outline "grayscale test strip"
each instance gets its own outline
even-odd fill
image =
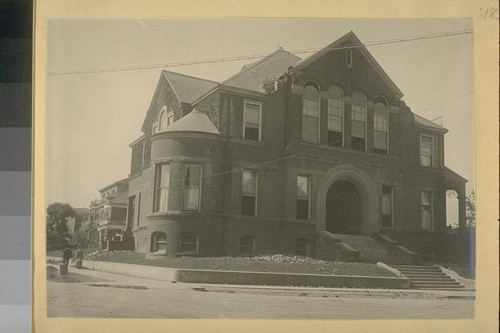
[[[32,0],[9,2],[0,0],[0,91],[0,287],[0,332],[31,332],[31,305],[31,151],[32,69]]]

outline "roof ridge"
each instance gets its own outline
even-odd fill
[[[171,71],[167,70],[162,70],[164,74],[165,73],[171,73],[173,74],[182,76],[194,79],[201,80],[213,83],[218,83],[220,82],[208,79],[198,77],[191,75],[189,75],[181,73]]]
[[[247,68],[243,70],[236,73],[220,83],[222,85],[237,77],[255,67],[271,57],[272,56],[281,51],[283,51],[289,54],[293,55],[291,52],[287,51],[281,47],[280,47],[268,55],[258,61],[253,63]]]

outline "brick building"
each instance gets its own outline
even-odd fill
[[[261,60],[245,66],[236,74],[220,83],[166,71],[162,72],[142,127],[143,135],[131,144],[132,155],[128,194],[128,229],[133,232],[136,250],[149,256],[164,255],[238,256],[265,253],[297,254],[319,256],[322,237],[334,235],[386,235],[415,252],[433,259],[444,259],[463,255],[465,250],[464,237],[446,234],[446,190],[458,192],[460,229],[465,227],[465,179],[444,166],[444,137],[446,129],[413,113],[402,100],[403,94],[354,34],[350,32],[322,50],[303,60],[281,48]]]

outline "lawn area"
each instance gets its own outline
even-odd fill
[[[91,257],[85,258],[85,260],[93,260],[164,267],[173,268],[200,269],[240,271],[273,272],[308,274],[347,275],[388,277],[396,277],[393,273],[385,269],[374,264],[360,263],[335,262],[319,260],[315,260],[307,257],[297,256],[271,255],[264,255],[253,257],[189,257],[169,258],[163,257],[153,260],[145,258],[145,254],[125,251],[119,251],[115,252],[103,252]]]

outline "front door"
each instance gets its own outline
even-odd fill
[[[358,192],[354,186],[349,181],[336,181],[330,188],[327,194],[326,201],[326,230],[332,233],[341,234],[361,234],[362,216],[362,202]]]

